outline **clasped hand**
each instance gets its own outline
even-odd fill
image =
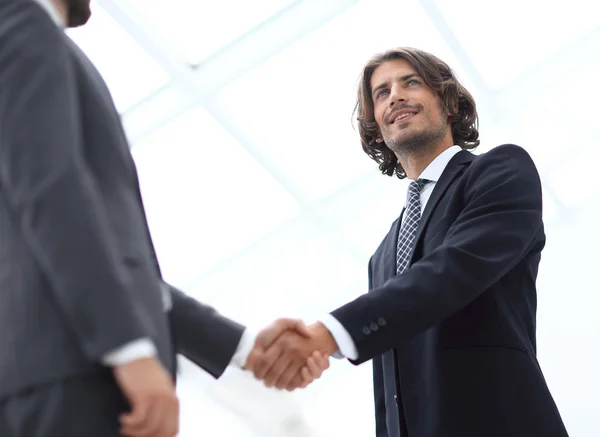
[[[303,388],[320,377],[324,370],[329,369],[329,356],[337,350],[337,345],[328,330],[319,322],[307,327],[301,320],[287,319],[279,319],[268,327],[262,330],[257,337],[255,343],[244,368],[252,372],[257,379],[262,380],[267,387],[274,387],[290,391],[299,388]]]

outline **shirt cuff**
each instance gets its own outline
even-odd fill
[[[172,298],[171,289],[170,285],[163,281],[160,284],[162,303],[163,301],[163,307],[166,313],[172,309],[173,302],[172,304]]]
[[[333,358],[342,358],[344,357],[355,361],[358,357],[358,352],[356,346],[347,330],[344,327],[332,314],[327,314],[319,320],[330,332],[337,344],[340,351],[333,354]]]
[[[252,330],[251,332],[247,327],[243,332],[239,343],[235,352],[233,356],[230,364],[239,368],[243,369],[246,364],[248,358],[254,346],[257,335]]]
[[[136,360],[154,357],[157,353],[154,343],[148,338],[142,338],[128,343],[123,346],[108,353],[102,357],[102,363],[107,366],[113,367],[127,364]]]

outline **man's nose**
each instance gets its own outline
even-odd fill
[[[407,100],[406,91],[403,86],[397,85],[395,85],[391,88],[390,93],[390,106],[393,106],[399,102],[404,102]]]

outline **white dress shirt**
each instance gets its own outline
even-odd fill
[[[432,161],[419,176],[420,179],[426,179],[430,181],[423,188],[420,193],[421,213],[422,214],[436,184],[449,162],[456,154],[462,150],[460,146],[455,145],[445,150]],[[333,356],[340,358],[344,357],[354,360],[358,358],[358,352],[356,346],[348,332],[340,322],[332,314],[327,314],[319,320],[324,324],[331,333],[337,344],[340,351]],[[406,197],[408,202],[408,192]]]
[[[102,359],[102,363],[108,366],[113,366],[122,365],[140,359],[154,357],[157,352],[154,343],[148,338],[140,338],[124,345],[123,346],[108,353]],[[233,364],[240,368],[245,365],[247,358],[253,347],[256,335],[245,329],[230,364]],[[66,23],[56,7],[50,0],[35,0],[50,16],[57,26],[64,29],[66,27]],[[163,283],[161,287],[162,294],[165,311],[169,311],[172,305],[171,294],[167,285]]]
[[[64,28],[66,27],[66,23],[56,7],[50,0],[35,0],[50,16],[57,26]]]

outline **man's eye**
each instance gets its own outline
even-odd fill
[[[419,81],[415,79],[412,79],[408,81],[406,85],[408,86],[412,86],[420,84],[420,82]]]
[[[387,90],[381,90],[377,92],[376,97],[379,98],[383,96],[384,95],[390,91]]]

